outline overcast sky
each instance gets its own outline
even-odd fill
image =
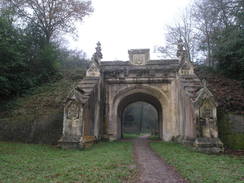
[[[102,45],[103,60],[128,60],[128,49],[146,48],[150,48],[151,52],[151,58],[157,58],[157,55],[152,53],[155,45],[164,45],[164,26],[168,24],[174,23],[177,17],[187,4],[189,4],[191,0],[92,0],[92,4],[94,9],[94,13],[84,19],[83,23],[78,26],[78,32],[79,38],[75,41],[69,38],[69,47],[73,49],[81,49],[86,52],[89,59],[95,50],[96,42],[100,41]]]

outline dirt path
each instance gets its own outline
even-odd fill
[[[180,177],[178,173],[171,167],[168,165],[154,152],[152,150],[149,146],[148,141],[146,136],[144,136],[133,140],[134,144],[134,154],[137,166],[139,169],[139,174],[136,182],[139,183],[186,183],[186,181]]]

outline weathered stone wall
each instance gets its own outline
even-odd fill
[[[177,107],[178,111],[177,117],[179,118],[178,121],[178,126],[180,138],[182,138],[183,141],[193,140],[196,136],[195,125],[195,121],[194,108],[190,98],[186,95],[185,91],[181,88],[181,84],[179,80],[178,79],[178,84],[177,86],[178,90]]]
[[[56,111],[52,111],[52,113],[36,117],[36,118],[33,122],[28,119],[25,121],[19,121],[21,120],[16,121],[12,120],[10,121],[2,119],[0,121],[0,139],[6,141],[13,141],[29,143],[52,144],[57,144],[58,139],[60,138],[62,134],[62,130],[63,126],[62,127],[63,115],[63,110],[54,110]]]
[[[227,148],[236,149],[244,149],[244,115],[240,115],[231,113],[225,113],[224,110],[219,109],[218,112],[218,121],[219,135],[224,144]]]
[[[231,128],[231,131],[234,133],[244,133],[244,115],[241,115],[229,113],[228,115]]]
[[[92,93],[91,94],[87,103],[83,106],[84,110],[83,115],[84,115],[83,119],[84,127],[83,135],[86,136],[94,136],[99,139],[101,137],[100,130],[99,131],[101,122],[102,124],[101,105],[101,84],[101,80],[99,79],[97,79],[97,84],[94,88]]]

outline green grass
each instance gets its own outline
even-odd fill
[[[129,133],[124,133],[123,136],[124,139],[134,139],[139,137],[140,135],[141,134]]]
[[[195,152],[188,148],[179,144],[172,143],[158,142],[153,142],[150,144],[152,148],[162,156],[166,161],[166,162],[175,167],[180,174],[192,183],[244,183],[244,157],[234,157],[227,155],[211,155]]]
[[[140,137],[140,136],[149,135],[148,133],[142,133],[138,134],[134,133],[124,133],[123,136],[124,139],[134,139]],[[157,135],[152,135],[147,138],[150,140],[160,140],[160,137]]]
[[[159,135],[152,135],[147,139],[152,140],[160,140],[160,139]]]
[[[132,144],[129,142],[102,142],[95,145],[92,148],[81,151],[75,150],[64,150],[49,146],[43,145],[37,145],[14,143],[4,142],[0,142],[0,183],[30,183],[57,182],[61,183],[63,182],[67,183],[72,182],[104,182],[108,183],[117,182],[121,182],[131,176],[135,173],[135,169],[130,166],[133,162],[132,157]]]

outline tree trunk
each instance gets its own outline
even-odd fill
[[[143,103],[141,103],[140,114],[139,128],[139,132],[141,133],[142,132],[142,128],[143,114],[143,107],[144,109]]]

